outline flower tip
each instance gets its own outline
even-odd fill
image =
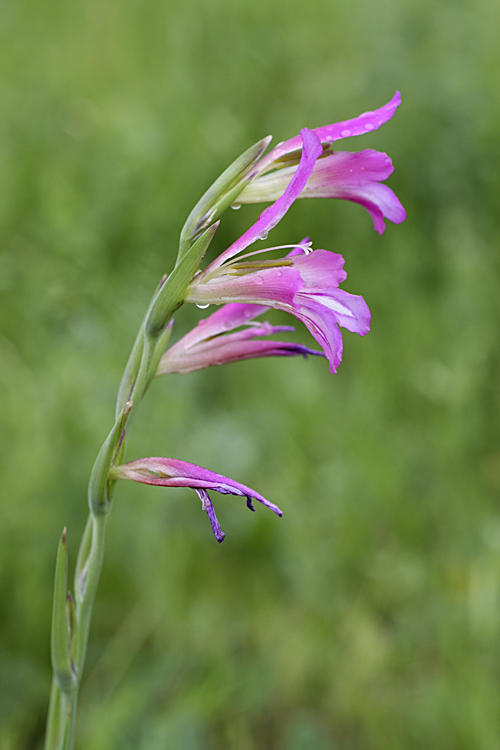
[[[406,220],[407,216],[406,211],[402,205],[400,205],[400,209],[398,215],[392,222],[397,224],[402,223]]]

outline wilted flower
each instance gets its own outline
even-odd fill
[[[231,494],[237,496],[246,497],[247,506],[250,510],[255,511],[252,501],[256,500],[272,510],[276,515],[281,516],[282,512],[278,507],[250,488],[229,478],[185,461],[159,457],[151,457],[137,460],[113,468],[110,473],[111,480],[127,479],[142,483],[156,486],[173,487],[189,487],[195,490],[202,503],[202,508],[207,512],[215,536],[218,542],[222,542],[225,536],[221,529],[207,490],[213,490],[223,494]]]
[[[223,306],[207,318],[199,321],[197,326],[166,351],[160,362],[156,375],[179,373],[183,374],[214,365],[219,365],[236,361],[269,356],[319,355],[323,356],[322,352],[311,349],[299,343],[260,339],[256,337],[269,336],[277,333],[295,331],[292,326],[273,326],[267,322],[259,322],[252,320],[270,308],[260,305],[231,303]]]
[[[375,230],[381,234],[385,231],[384,217],[399,224],[406,218],[405,210],[392,190],[381,182],[389,177],[393,171],[392,161],[386,154],[369,149],[356,153],[331,151],[331,144],[340,139],[363,134],[375,130],[390,119],[401,102],[401,95],[397,91],[392,100],[381,108],[373,112],[366,112],[353,119],[318,128],[312,130],[323,145],[323,150],[298,198],[336,198],[354,201],[364,206],[373,218]],[[281,195],[296,171],[302,144],[299,135],[277,146],[257,162],[253,174],[257,176],[252,179],[235,201],[235,205],[275,200]]]

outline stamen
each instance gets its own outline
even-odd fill
[[[216,515],[212,502],[206,490],[201,488],[194,488],[202,503],[202,509],[206,511],[210,521],[214,535],[220,544],[224,539],[226,535],[222,531]]]
[[[305,253],[312,251],[312,241],[307,241],[309,242],[304,242],[291,244],[287,244],[279,246],[275,246],[268,248],[254,251],[237,257],[237,262],[246,258],[251,257],[255,255],[270,252],[275,250],[288,249],[294,249],[299,248],[303,249]]]

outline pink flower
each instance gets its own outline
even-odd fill
[[[110,479],[127,479],[150,485],[168,487],[189,487],[195,490],[202,502],[202,507],[207,513],[211,523],[214,534],[218,542],[222,542],[225,536],[221,529],[207,490],[212,490],[224,494],[246,497],[248,509],[255,511],[252,501],[256,500],[272,510],[276,515],[281,516],[282,512],[278,507],[250,488],[229,478],[185,461],[159,457],[150,457],[141,459],[115,467],[111,470]]]
[[[385,228],[384,217],[397,223],[404,220],[406,213],[392,190],[382,183],[392,172],[392,163],[387,155],[371,150],[354,153],[343,152],[331,153],[330,146],[336,140],[372,131],[392,117],[401,100],[398,92],[390,102],[375,112],[367,112],[354,119],[311,130],[303,129],[299,135],[281,144],[257,162],[252,180],[237,201],[276,200],[260,216],[256,223],[191,281],[184,301],[202,304],[223,304],[235,302],[266,306],[287,311],[302,321],[322,347],[329,361],[331,372],[335,372],[342,358],[342,341],[340,326],[364,336],[370,329],[370,312],[364,300],[338,288],[346,278],[342,256],[322,250],[311,251],[304,245],[298,247],[285,258],[271,261],[245,260],[263,250],[249,253],[236,261],[230,260],[258,240],[266,239],[268,233],[283,217],[295,200],[300,197],[333,197],[346,198],[364,205],[372,216],[376,230],[381,234]]]
[[[331,372],[335,372],[342,358],[342,340],[339,325],[363,335],[369,331],[370,313],[363,299],[337,288],[346,278],[342,256],[322,250],[307,254],[305,246],[297,247],[285,259],[261,261],[229,261],[233,257],[258,239],[266,237],[269,230],[276,225],[304,188],[322,151],[319,139],[312,131],[302,130],[301,134],[303,146],[299,164],[284,192],[277,201],[263,212],[256,223],[204,270],[197,274],[188,287],[185,301],[200,304],[221,304],[236,302],[263,305],[287,311],[303,321],[316,340],[320,343],[329,361]]]
[[[297,197],[304,198],[320,197],[345,199],[359,203],[367,208],[372,217],[376,231],[381,235],[385,229],[384,217],[399,224],[406,219],[405,210],[392,190],[381,183],[393,173],[392,161],[386,154],[369,149],[358,153],[342,152],[332,152],[331,147],[335,141],[345,138],[365,134],[378,128],[392,118],[401,101],[401,95],[397,91],[392,100],[374,112],[366,112],[352,119],[317,128],[312,130],[323,146],[319,159],[315,164],[304,188]],[[277,146],[257,162],[251,180],[236,200],[235,205],[276,200],[291,180],[296,170],[302,145],[301,136],[295,136]]]
[[[372,216],[375,230],[381,235],[385,230],[384,217],[395,223],[402,223],[406,217],[406,212],[394,192],[386,185],[381,183],[393,173],[392,160],[384,153],[369,149],[357,153],[345,152],[336,152],[318,159],[304,188],[298,198],[335,198],[349,200],[363,205]],[[237,204],[276,200],[285,190],[298,167],[292,166],[271,172],[252,181],[238,197]]]
[[[205,319],[201,320],[195,328],[167,350],[160,362],[156,375],[179,373],[183,374],[207,367],[246,359],[270,356],[319,355],[323,353],[297,343],[258,339],[257,337],[267,336],[286,331],[295,331],[291,326],[273,326],[266,322],[257,322],[252,319],[270,309],[259,305],[233,303],[225,305]],[[230,333],[243,326],[241,330]]]
[[[289,312],[303,322],[323,349],[330,363],[330,371],[335,373],[342,357],[342,340],[339,325],[362,336],[369,332],[370,312],[362,297],[352,295],[337,287],[346,279],[343,256],[323,250],[306,253],[304,247],[298,247],[285,258],[277,261],[234,261],[226,263],[207,276],[195,277],[188,289],[187,302],[223,304],[234,301],[268,306]]]

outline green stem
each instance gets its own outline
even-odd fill
[[[79,577],[80,581],[75,581],[75,589],[77,593],[76,604],[76,650],[75,661],[79,684],[84,665],[88,641],[93,605],[100,577],[104,552],[106,515],[89,515],[89,523],[91,527],[91,543],[89,553]],[[85,533],[81,545],[82,549],[89,542]]]
[[[44,750],[72,750],[74,743],[76,718],[77,688],[67,693],[61,691],[57,684],[55,679],[53,679],[49,707]]]
[[[75,577],[75,608],[70,594],[66,598],[67,576],[66,536],[64,531],[58,555],[52,633],[52,659],[57,680],[53,679],[46,731],[45,750],[73,750],[78,693],[85,661],[94,601],[100,577],[104,552],[106,518],[114,483],[109,481],[109,473],[118,455],[120,458],[124,448],[125,426],[134,402],[138,403],[146,392],[154,376],[162,350],[166,346],[170,332],[168,324],[174,312],[182,304],[189,281],[196,270],[216,228],[212,227],[202,234],[173,273],[168,283],[163,278],[154,296],[136,339],[119,388],[115,425],[101,448],[93,468],[89,485],[89,499],[90,513],[79,549]],[[65,680],[57,673],[56,666],[60,671]]]
[[[90,513],[81,541],[77,559],[74,588],[75,594],[75,619],[73,631],[68,625],[68,661],[74,663],[74,679],[67,687],[53,679],[46,732],[45,750],[73,750],[74,744],[78,693],[85,662],[94,601],[100,577],[104,552],[106,519],[112,487],[108,480],[109,471],[120,448],[124,428],[132,406],[130,401],[122,409],[112,430],[102,447],[95,462],[89,486],[89,497]],[[140,363],[132,390],[140,399],[147,389],[152,379],[151,365],[155,363],[155,341],[142,332],[141,336],[144,341]],[[64,643],[64,625],[59,614],[57,621],[59,628],[56,644]]]
[[[49,705],[44,750],[53,750],[59,746],[59,741],[61,717],[61,692],[54,678],[53,677]]]

